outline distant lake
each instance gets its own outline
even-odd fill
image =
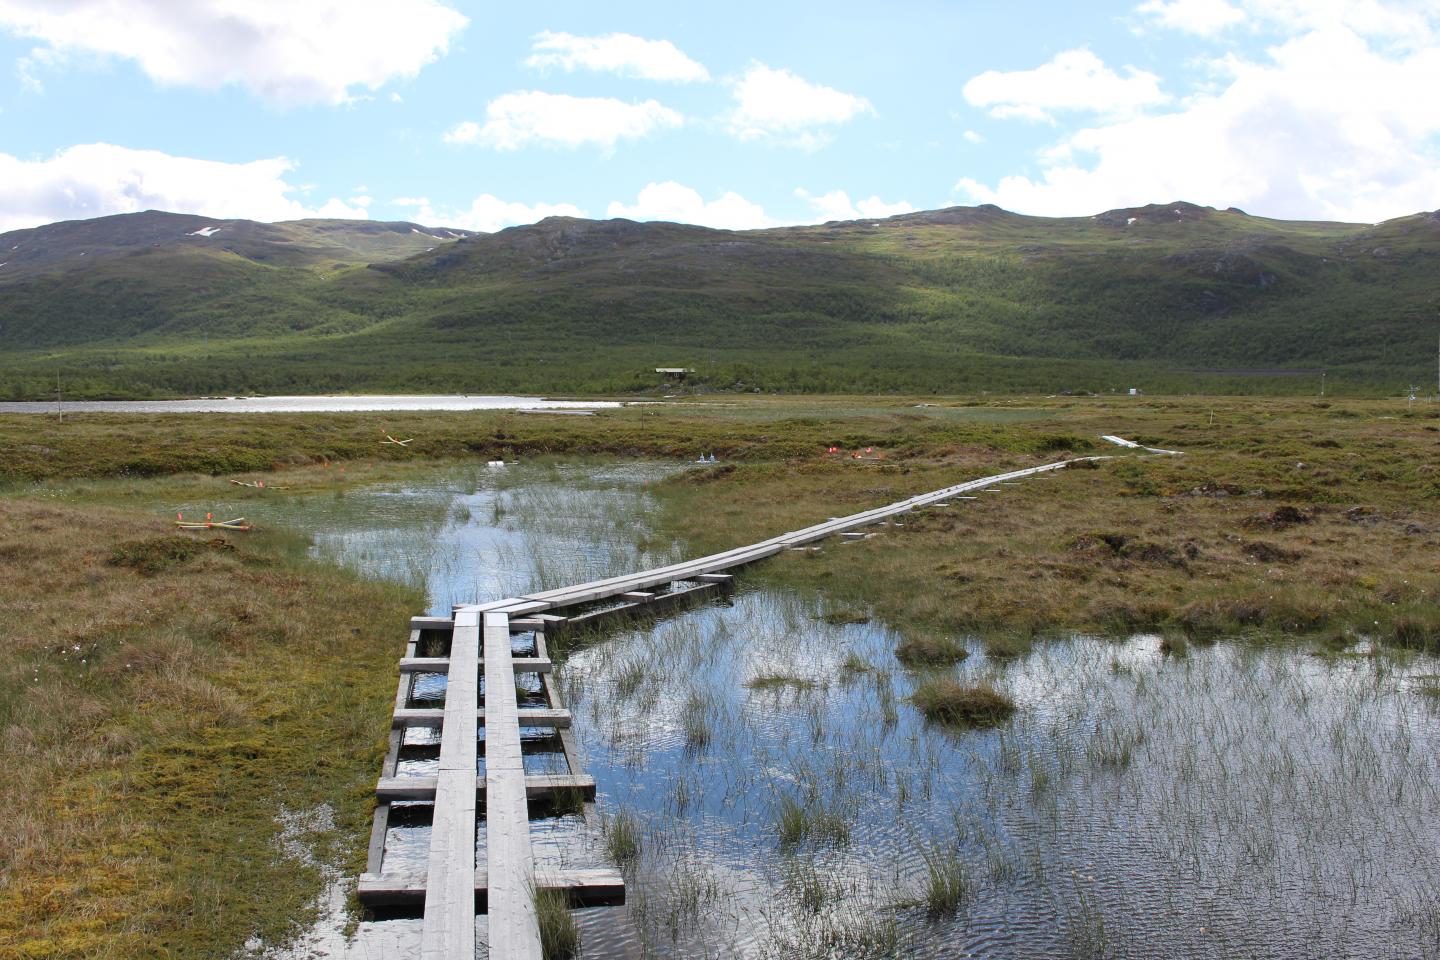
[[[575,401],[513,396],[429,395],[377,395],[373,396],[286,396],[210,398],[183,400],[133,401],[64,401],[61,406],[64,412],[79,413],[297,413],[384,411],[570,410],[579,411],[623,406],[619,401]],[[28,413],[55,414],[57,404],[52,401],[0,402],[0,413]]]

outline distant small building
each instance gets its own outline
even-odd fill
[[[687,377],[695,372],[694,368],[671,367],[660,367],[655,369],[655,372],[663,376],[666,380],[684,381]]]

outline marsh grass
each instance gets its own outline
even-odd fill
[[[775,813],[776,834],[783,846],[794,846],[808,842],[832,846],[840,846],[848,843],[851,836],[851,828],[849,820],[841,811],[823,806],[817,799],[802,803],[789,795],[780,800]]]
[[[1008,695],[988,682],[966,684],[948,676],[933,676],[923,680],[916,686],[911,699],[927,719],[946,725],[984,727],[996,726],[1009,719],[1016,709],[1014,702]]]
[[[1027,630],[1014,628],[999,628],[986,633],[984,646],[987,655],[992,659],[1002,661],[1017,660],[1030,654],[1034,648],[1034,635]]]
[[[1117,773],[1125,771],[1131,766],[1138,748],[1146,742],[1146,734],[1142,728],[1120,729],[1113,727],[1102,728],[1097,724],[1094,737],[1086,747],[1087,754],[1092,763],[1100,767]]]
[[[969,656],[969,652],[961,642],[949,636],[937,635],[925,635],[921,636],[906,637],[895,649],[895,657],[908,666],[936,666],[956,663]]]
[[[710,744],[713,734],[711,719],[714,703],[702,690],[691,689],[681,710],[681,717],[686,746],[693,751],[702,750]]]
[[[623,868],[633,865],[640,857],[643,851],[643,831],[640,821],[632,814],[625,810],[621,810],[602,819],[602,831],[607,850],[613,860]]]
[[[854,625],[868,623],[871,619],[871,615],[863,609],[853,608],[839,608],[822,613],[819,618],[823,622],[835,626]]]
[[[23,944],[26,958],[144,955],[160,942],[177,955],[231,955],[251,938],[276,944],[312,915],[328,870],[354,874],[361,869],[384,727],[395,693],[395,664],[419,595],[296,558],[286,544],[241,535],[192,539],[164,521],[117,510],[0,499],[0,711],[3,716],[0,849],[7,880],[0,888],[0,945]],[[281,810],[329,810],[279,853]]]
[[[745,687],[752,690],[776,692],[787,690],[801,691],[814,689],[820,685],[818,681],[798,674],[773,670],[765,670],[745,681]]]
[[[975,886],[964,861],[953,848],[934,846],[927,849],[922,849],[921,854],[926,866],[924,901],[928,915],[934,917],[953,916],[965,902],[975,895]]]
[[[783,883],[803,913],[812,916],[818,914],[841,896],[842,892],[836,884],[826,879],[818,869],[812,858],[787,857]]]
[[[552,889],[534,889],[532,895],[540,932],[542,956],[546,960],[569,960],[579,953],[581,945],[581,936],[578,924],[570,910],[568,899],[564,891]]]
[[[1440,542],[1440,481],[1435,474],[1436,422],[1395,403],[1354,401],[1322,408],[1301,400],[1215,401],[1213,408],[1177,397],[1128,406],[1101,399],[1056,403],[1053,420],[1011,427],[1017,435],[1128,433],[1185,451],[1184,457],[1115,459],[1009,488],[1005,494],[906,516],[905,524],[861,545],[777,562],[764,571],[769,582],[812,588],[914,634],[984,636],[991,657],[1010,661],[1026,655],[1036,635],[1078,629],[1126,637],[1141,632],[1182,634],[1191,642],[1244,634],[1263,640],[1346,632],[1413,649],[1434,650],[1440,637],[1440,574],[1432,561]],[[968,477],[1041,462],[1053,456],[1037,450],[926,447],[914,442],[903,457],[863,473],[833,463],[746,464],[703,490],[666,486],[667,526],[701,549],[733,547],[744,539],[740,527],[771,535],[833,514],[872,507]],[[1256,523],[1263,524],[1266,549],[1255,552]],[[1307,522],[1286,523],[1291,508]]]
[[[1159,650],[1162,655],[1179,659],[1189,655],[1189,644],[1183,634],[1172,632],[1166,632],[1160,637]]]
[[[1104,916],[1098,904],[1077,885],[1075,893],[1075,902],[1070,909],[1066,922],[1068,952],[1072,960],[1103,960],[1112,955],[1110,940],[1107,930]]]

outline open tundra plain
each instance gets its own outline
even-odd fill
[[[1422,401],[1337,399],[720,397],[601,409],[588,416],[509,412],[0,415],[0,756],[9,775],[0,784],[0,957],[405,957],[422,942],[418,910],[365,908],[357,901],[410,618],[697,558],[988,475],[1073,459],[1074,464],[788,551],[739,570],[732,591],[663,612],[554,635],[549,679],[573,717],[569,745],[595,783],[595,802],[531,800],[529,830],[537,870],[618,870],[627,903],[569,909],[562,898],[537,898],[546,954],[592,957],[1189,957],[1440,956],[1434,816],[1440,804],[1440,571],[1440,407]],[[424,803],[393,807],[383,838],[386,872],[423,874],[434,829]],[[558,733],[521,727],[525,774],[553,775],[568,761]],[[406,736],[395,774],[433,778],[440,746]],[[445,676],[417,673],[408,707],[444,706]],[[247,518],[251,531],[176,531],[174,518]],[[516,676],[522,709],[542,689]]]

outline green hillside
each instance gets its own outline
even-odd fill
[[[1176,203],[1063,219],[1024,217],[992,207],[961,208],[809,227],[737,232],[673,224],[554,219],[485,236],[400,224],[316,220],[272,225],[151,213],[55,225],[0,236],[0,252],[20,246],[0,272],[0,396],[45,395],[59,370],[72,396],[353,390],[536,391],[628,391],[655,387],[654,366],[695,366],[701,384],[719,388],[876,392],[1144,389],[1309,392],[1323,369],[1334,389],[1393,392],[1410,383],[1431,384],[1440,318],[1440,215],[1422,214],[1374,225],[1277,221]]]

